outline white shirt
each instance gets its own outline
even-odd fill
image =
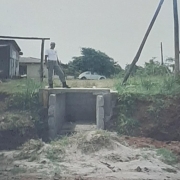
[[[57,61],[58,57],[57,55],[57,51],[53,49],[48,49],[44,52],[46,53],[44,54],[48,56],[48,60],[51,61]]]

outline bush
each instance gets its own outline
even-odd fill
[[[139,124],[137,120],[131,118],[132,115],[134,111],[135,107],[136,95],[129,93],[124,93],[120,95],[118,100],[119,102],[119,107],[120,111],[118,119],[118,124],[117,122],[118,127],[118,131],[120,134],[133,135],[135,128],[136,130],[139,126]]]
[[[25,85],[26,87],[22,92],[16,93],[13,94],[9,100],[8,98],[7,106],[8,104],[8,108],[23,110],[33,110],[37,109],[37,108],[39,104],[39,100],[38,95],[39,89],[41,86],[41,84],[36,82],[32,80],[27,80]]]

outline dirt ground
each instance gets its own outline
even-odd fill
[[[42,179],[61,180],[107,180],[149,180],[147,179],[155,180],[163,180],[167,179],[176,180],[180,179],[180,166],[178,157],[180,146],[180,142],[176,142],[164,143],[147,138],[120,137],[114,133],[110,133],[105,131],[90,131],[85,133],[80,132],[68,137],[64,137],[59,140],[55,141],[50,144],[46,144],[39,140],[31,140],[22,146],[21,149],[13,151],[0,151],[0,179],[3,180],[7,179],[30,180]],[[160,148],[165,148],[169,149],[173,148],[176,153],[177,160],[175,164],[167,164],[161,155],[158,155],[155,147]]]

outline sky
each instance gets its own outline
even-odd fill
[[[0,34],[4,36],[18,36],[41,37],[46,37],[52,39],[45,42],[45,49],[47,49],[51,41],[56,42],[56,48],[59,58],[63,63],[67,63],[72,60],[72,57],[81,55],[81,47],[91,48],[102,51],[119,63],[124,68],[126,64],[131,63],[138,49],[158,5],[159,0],[0,0],[1,5],[0,8]],[[172,0],[165,0],[161,10],[145,45],[137,65],[142,65],[153,57],[157,57],[156,60],[160,61],[160,43],[163,43],[164,58],[170,57],[174,57],[174,34],[173,7]],[[25,57],[35,57],[40,58],[40,41],[24,40],[16,40],[22,50]],[[180,10],[180,2],[178,1],[178,7]]]

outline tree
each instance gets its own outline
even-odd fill
[[[169,68],[166,64],[162,65],[161,64],[160,62],[156,61],[155,62],[156,57],[153,57],[153,58],[148,61],[150,62],[145,62],[145,67],[144,65],[143,73],[144,75],[153,76],[161,75],[170,74],[171,72]]]
[[[132,71],[131,70],[131,74],[132,76],[136,75],[136,74],[139,69],[140,71],[142,67],[135,65]],[[125,72],[127,73],[131,65],[129,64],[127,64],[125,68]]]
[[[108,77],[112,76],[110,75],[118,74],[122,69],[118,63],[104,53],[91,48],[82,48],[81,52],[82,56],[77,57],[73,57],[73,61],[69,62],[68,64],[69,68],[71,71],[71,73],[75,74],[76,72],[80,73],[86,71],[90,71],[95,72],[99,74],[104,75]]]

